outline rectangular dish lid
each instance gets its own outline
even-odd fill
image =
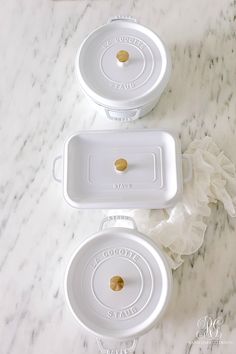
[[[80,132],[70,138],[65,144],[64,157],[64,170],[63,187],[65,197],[69,204],[78,208],[164,208],[174,203],[182,191],[182,172],[181,159],[178,141],[168,132],[155,130],[126,131],[100,131]]]

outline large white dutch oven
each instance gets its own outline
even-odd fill
[[[80,245],[71,258],[66,272],[65,285],[66,301],[76,320],[85,328],[96,336],[100,351],[105,354],[126,354],[134,351],[138,337],[150,330],[162,317],[169,303],[172,287],[172,273],[169,265],[161,250],[147,237],[138,231],[132,218],[125,216],[112,216],[104,219],[98,232],[87,239]],[[124,227],[103,227],[112,220],[120,220],[132,223],[132,228]]]
[[[109,20],[108,23],[98,28],[90,34],[83,42],[78,51],[75,64],[77,76],[82,89],[87,96],[100,108],[104,111],[108,118],[113,120],[130,121],[141,117],[154,108],[169,80],[171,69],[171,61],[169,53],[166,47],[160,38],[153,32],[149,29],[137,23],[132,17],[119,16]]]
[[[121,209],[134,208],[159,209],[166,208],[174,205],[182,197],[183,182],[190,180],[192,171],[189,158],[186,165],[188,170],[183,177],[182,166],[182,160],[188,156],[182,156],[179,140],[170,132],[159,130],[112,130],[108,131],[82,131],[70,137],[65,144],[63,155],[55,159],[53,173],[56,180],[61,180],[65,199],[72,206],[76,208],[117,208]],[[63,160],[63,174],[61,178],[57,177],[58,173],[57,160]]]

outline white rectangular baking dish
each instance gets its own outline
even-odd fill
[[[62,180],[64,197],[69,204],[76,208],[143,208],[154,209],[165,208],[174,205],[181,196],[183,187],[182,166],[182,156],[180,148],[180,143],[170,132],[157,130],[112,130],[108,131],[82,131],[70,137],[65,143],[63,157],[63,175]],[[114,164],[117,159],[123,159],[128,163],[128,167],[122,174],[114,168]],[[56,180],[55,172],[57,157],[54,162],[53,172]]]

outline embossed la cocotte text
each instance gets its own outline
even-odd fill
[[[105,50],[106,49],[110,47],[114,44],[119,43],[125,43],[130,44],[140,49],[141,50],[143,49],[145,45],[143,41],[135,37],[131,36],[120,36],[110,39],[106,40],[105,43],[104,42],[102,46]]]
[[[135,252],[134,251],[124,247],[117,248],[110,248],[103,251],[94,257],[91,263],[92,268],[94,268],[95,269],[100,262],[106,259],[113,257],[119,256],[130,259],[131,260],[136,263],[139,258],[139,255]]]

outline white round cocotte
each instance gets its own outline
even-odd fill
[[[167,84],[169,80],[171,71],[171,60],[168,50],[162,41],[159,36],[146,27],[136,23],[135,19],[119,17],[109,21],[108,23],[98,28],[86,37],[78,51],[76,58],[76,71],[79,82],[84,92],[95,103],[104,110],[109,119],[122,120],[134,120],[144,115],[154,107]]]
[[[160,249],[147,237],[136,230],[122,227],[112,227],[101,231],[86,239],[77,249],[71,259],[66,273],[65,286],[67,302],[77,321],[95,335],[102,338],[121,339],[125,340],[138,337],[152,328],[162,316],[169,302],[172,286],[172,274],[169,265]]]

